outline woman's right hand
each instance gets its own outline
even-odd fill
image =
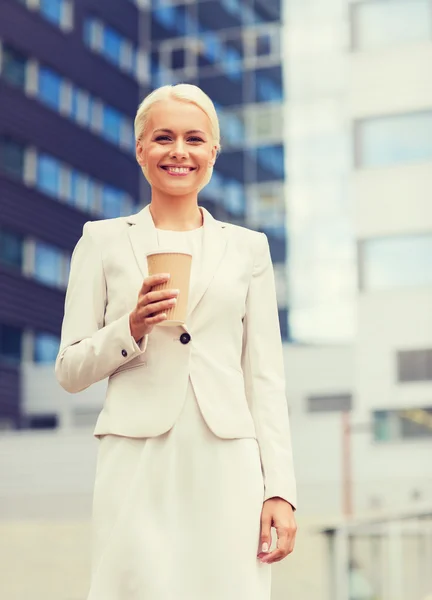
[[[146,335],[150,333],[155,325],[167,319],[166,311],[174,306],[180,290],[170,289],[155,291],[151,291],[154,286],[165,283],[169,280],[170,274],[157,274],[145,278],[139,293],[136,307],[130,314],[129,319],[131,334],[137,343]]]

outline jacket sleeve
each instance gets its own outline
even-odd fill
[[[283,353],[278,314],[274,275],[267,237],[263,234],[259,234],[253,270],[246,305],[246,312],[243,323],[244,327],[242,365],[244,374],[246,394],[254,422],[260,452],[265,488],[265,500],[277,496],[287,500],[295,509],[297,503],[296,490],[287,402],[286,398]]]
[[[85,223],[83,233],[73,252],[68,285],[66,295],[60,347],[55,366],[56,378],[65,390],[72,393],[80,392],[94,383],[107,377],[118,368],[146,351],[148,335],[137,344],[131,334],[128,313],[105,326],[104,320],[107,297],[106,284],[101,253],[89,230],[90,223]]]

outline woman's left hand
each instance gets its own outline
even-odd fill
[[[293,551],[297,527],[293,507],[288,502],[279,497],[270,498],[264,502],[261,515],[260,551],[257,555],[261,562],[269,564],[280,561]],[[277,547],[271,552],[268,551],[271,545],[271,529],[272,525],[276,529],[277,535]]]

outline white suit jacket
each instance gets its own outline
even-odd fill
[[[105,401],[93,435],[113,434],[132,437],[158,436],[171,428],[180,414],[186,395],[189,377],[206,422],[215,435],[224,438],[256,438],[259,445],[265,488],[265,499],[278,495],[296,506],[296,491],[285,388],[283,359],[273,270],[266,235],[218,221],[204,208],[202,271],[189,299],[189,308],[185,326],[156,327],[137,344],[130,334],[129,314],[134,309],[143,280],[148,275],[146,254],[158,248],[156,229],[148,206],[137,214],[127,217],[86,223],[73,253],[66,297],[60,348],[55,367],[57,379],[65,390],[76,393],[105,378],[109,378]],[[191,336],[189,343],[182,343],[179,337],[186,332]]]

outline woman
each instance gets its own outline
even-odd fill
[[[140,105],[135,121],[136,158],[152,188],[151,204],[133,216],[87,223],[73,254],[56,373],[60,384],[70,392],[79,392],[99,380],[109,377],[107,395],[94,432],[99,441],[93,510],[93,563],[89,600],[270,600],[270,564],[284,558],[294,547],[296,495],[284,385],[283,361],[272,267],[266,235],[214,220],[208,211],[198,206],[198,192],[209,182],[220,145],[219,125],[213,102],[198,88],[187,83],[155,89]],[[193,254],[188,316],[185,326],[158,327],[177,298],[177,290],[151,291],[156,284],[170,280],[167,273],[148,277],[146,254],[167,245]],[[271,526],[277,530],[277,547],[271,551]]]

